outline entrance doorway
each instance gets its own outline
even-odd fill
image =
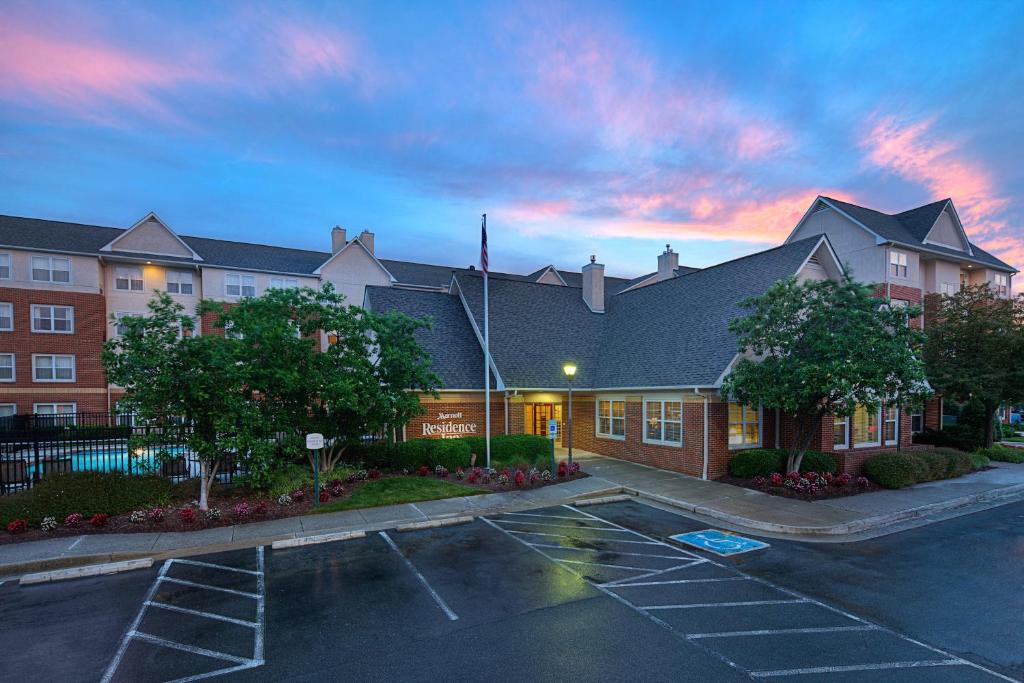
[[[555,419],[558,423],[558,432],[556,440],[556,445],[561,447],[564,424],[562,418],[562,403],[533,403],[525,404],[524,427],[527,433],[545,436],[548,434],[548,420]]]

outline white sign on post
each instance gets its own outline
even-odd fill
[[[323,434],[317,433],[306,434],[306,448],[310,450],[317,450],[324,447],[324,439]]]
[[[558,421],[555,419],[550,419],[548,422],[548,438],[553,440],[557,438],[558,425]]]

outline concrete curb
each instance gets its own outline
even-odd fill
[[[396,527],[396,531],[401,532],[429,529],[456,525],[473,522],[476,517],[470,516],[460,516],[456,517],[430,520],[401,525]]]
[[[621,494],[617,495],[612,495],[593,498],[584,498],[573,501],[573,505],[579,507],[591,505],[620,502],[632,500],[636,497],[636,494]]]
[[[154,562],[152,556],[142,559],[136,559],[84,566],[23,575],[19,582],[20,585],[29,585],[96,576],[113,574],[141,569],[146,569],[152,566]]]
[[[282,539],[271,542],[271,549],[279,549],[319,544],[340,541],[365,538],[366,534],[365,531],[359,530],[357,531],[351,531],[314,535],[304,536],[288,539]]]
[[[882,515],[864,518],[851,522],[825,526],[800,526],[774,523],[731,514],[715,509],[625,487],[626,491],[643,498],[699,515],[747,528],[777,534],[797,536],[833,537],[856,534],[878,529],[979,503],[1009,503],[1024,497],[1024,484],[1019,484],[920,506]]]

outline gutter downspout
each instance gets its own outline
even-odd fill
[[[709,458],[709,400],[707,395],[702,394],[696,387],[694,390],[695,394],[703,398],[703,449],[702,480],[708,480]]]
[[[509,392],[506,390],[504,393],[504,432],[507,436],[509,433]]]

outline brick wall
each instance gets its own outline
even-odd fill
[[[441,400],[436,400],[431,397],[420,397],[426,413],[415,417],[407,423],[405,433],[407,439],[426,438],[443,438],[445,433],[431,428],[443,424],[466,425],[476,425],[475,431],[461,431],[449,432],[453,436],[485,436],[485,407],[483,395],[462,394],[448,397],[443,394]],[[504,396],[500,393],[493,393],[491,399],[491,435],[504,434]],[[448,415],[461,413],[461,417],[438,418],[441,413]],[[428,425],[428,434],[424,434],[424,425]]]

